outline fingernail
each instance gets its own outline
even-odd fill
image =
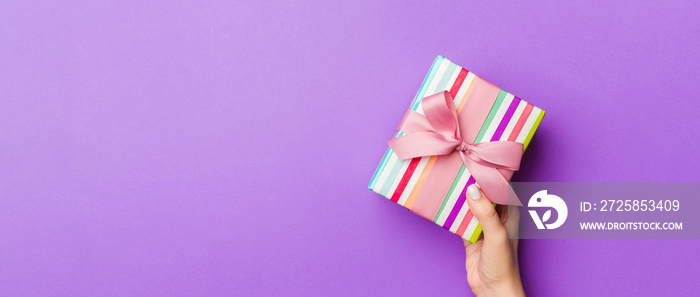
[[[478,186],[475,184],[471,184],[467,189],[467,191],[472,200],[477,200],[481,198],[481,196],[482,196]]]

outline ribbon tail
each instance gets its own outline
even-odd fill
[[[475,162],[465,155],[461,154],[463,160],[467,168],[489,200],[490,201],[498,204],[509,205],[524,206],[521,202],[506,179],[498,169],[485,166]]]

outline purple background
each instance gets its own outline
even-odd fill
[[[1,296],[307,296],[461,296],[469,293],[465,278],[463,246],[459,238],[366,189],[394,130],[438,53],[548,111],[514,180],[521,181],[700,181],[698,116],[700,23],[697,1],[523,1],[364,1],[109,1],[15,1],[0,8],[0,286]],[[526,291],[533,296],[686,295],[699,290],[700,241],[696,240],[523,240],[520,258]]]

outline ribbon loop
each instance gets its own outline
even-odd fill
[[[459,153],[461,157],[453,160],[461,160],[484,192],[490,201],[500,204],[510,204],[522,206],[509,184],[505,174],[509,177],[513,171],[518,171],[524,145],[516,142],[504,141],[486,142],[474,144],[462,140],[462,133],[470,135],[482,128],[472,123],[460,123],[450,93],[446,91],[431,96],[425,97],[422,102],[424,116],[412,109],[407,112],[399,128],[405,135],[392,139],[388,143],[400,159],[404,160],[412,158],[437,155],[439,156]],[[509,194],[516,199],[509,199]],[[471,111],[462,109],[463,113]]]

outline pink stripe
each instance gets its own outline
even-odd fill
[[[410,179],[410,178],[418,165],[419,161],[420,163],[421,158],[413,158],[410,163],[404,175],[398,185],[391,198],[391,200],[398,203],[398,201]]]
[[[534,107],[534,106],[528,103],[525,108],[509,137],[507,141],[515,141],[523,128],[526,121]]]
[[[466,77],[468,73],[467,69],[462,68],[452,87],[449,92],[452,97],[455,98]]]
[[[471,210],[468,210],[466,215],[464,219],[460,225],[456,233],[458,236],[462,237],[468,226],[473,217]]]

